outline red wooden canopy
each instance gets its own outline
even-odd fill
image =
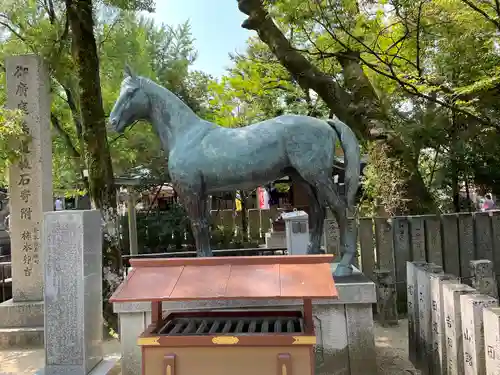
[[[167,301],[222,299],[274,299],[337,298],[338,296],[334,283],[330,264],[333,260],[333,255],[311,255],[301,256],[288,255],[282,256],[218,257],[196,258],[138,259],[129,260],[132,268],[127,277],[111,297],[110,302]]]

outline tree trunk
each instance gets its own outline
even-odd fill
[[[72,52],[76,67],[79,80],[79,95],[82,125],[82,135],[84,147],[84,157],[89,173],[89,193],[95,207],[101,210],[105,224],[103,254],[103,286],[104,316],[109,325],[116,330],[117,325],[116,319],[108,300],[111,294],[117,287],[121,279],[121,255],[117,232],[117,207],[116,192],[110,154],[107,140],[105,115],[103,108],[99,72],[99,62],[94,32],[93,8],[91,0],[66,0],[66,9],[72,33]]]
[[[261,0],[238,0],[239,10],[250,17],[242,23],[242,27],[257,31],[260,38],[270,49],[282,64],[297,81],[303,90],[307,91],[311,89],[315,91],[340,120],[350,125],[360,138],[366,141],[384,140],[387,157],[400,160],[405,167],[402,176],[404,180],[402,196],[407,202],[407,210],[411,213],[415,214],[432,212],[437,210],[435,203],[424,182],[417,168],[418,157],[403,143],[401,139],[390,131],[390,121],[381,102],[368,78],[364,72],[357,51],[347,51],[337,54],[337,59],[343,70],[344,80],[349,92],[340,86],[333,77],[321,71],[292,46],[267,12]]]

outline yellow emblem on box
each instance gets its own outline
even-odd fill
[[[161,344],[159,342],[160,338],[160,337],[139,337],[137,341],[137,345],[142,346],[156,346]]]
[[[302,345],[315,345],[317,341],[316,340],[316,336],[293,336],[294,342],[291,344]]]
[[[239,340],[237,337],[231,336],[217,336],[212,339],[212,343],[216,344],[225,345],[231,345],[236,344],[240,341]]]

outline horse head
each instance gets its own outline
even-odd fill
[[[119,96],[114,105],[109,117],[109,121],[114,130],[120,133],[124,132],[126,128],[136,121],[148,118],[150,111],[150,99],[141,86],[141,80],[127,65],[125,68],[125,77],[122,82]]]

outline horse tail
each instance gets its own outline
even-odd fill
[[[355,197],[359,187],[360,165],[360,149],[358,141],[352,129],[338,119],[327,119],[327,123],[333,128],[337,135],[344,153],[344,161],[345,175],[344,179],[345,185],[345,193],[347,205],[349,208],[354,206],[355,201]]]

